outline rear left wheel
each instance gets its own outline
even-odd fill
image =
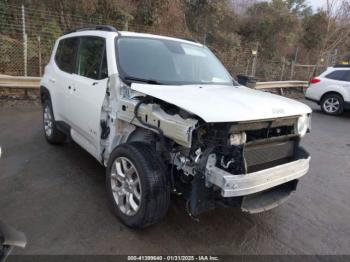
[[[340,95],[336,94],[328,94],[322,99],[321,104],[322,111],[326,113],[327,114],[334,115],[338,115],[344,112],[344,103],[343,99]]]
[[[65,142],[66,140],[66,135],[59,130],[57,128],[52,109],[51,103],[49,100],[45,100],[43,104],[43,123],[45,136],[47,141],[52,144],[61,144]]]

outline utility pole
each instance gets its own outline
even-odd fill
[[[337,60],[338,54],[338,49],[335,49],[332,56],[331,61],[331,65],[329,66],[334,66],[337,62],[338,58]]]
[[[41,52],[41,38],[42,37],[38,36],[38,57],[39,71],[39,75],[41,78],[42,74],[42,67]]]
[[[26,31],[25,16],[25,12],[24,5],[22,5],[22,23],[23,41],[23,48],[24,66],[24,76],[27,76],[27,36]]]
[[[128,20],[127,20],[124,25],[124,31],[129,31],[129,25]]]
[[[259,42],[257,42],[256,45],[255,51],[253,48],[252,52],[253,58],[252,65],[251,76],[253,76],[254,77],[256,73],[256,69],[257,59],[258,52]]]
[[[282,66],[280,78],[280,81],[282,81],[284,76],[285,68],[285,66],[286,60],[284,56],[282,59]]]
[[[291,69],[290,80],[293,80],[295,72],[295,66],[297,62],[297,58],[299,49],[299,47],[297,47],[294,59],[292,62]]]
[[[248,73],[250,62],[250,58],[248,58],[247,65],[246,66],[245,75],[248,75]]]

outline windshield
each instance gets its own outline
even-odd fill
[[[133,37],[120,37],[117,41],[117,53],[119,70],[124,79],[143,81],[151,83],[168,84],[218,84],[233,85],[232,78],[220,62],[208,48],[201,46],[178,41],[161,39]]]

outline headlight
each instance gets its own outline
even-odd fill
[[[246,141],[246,133],[244,132],[236,134],[231,134],[229,138],[229,144],[232,145],[241,145],[245,143]]]
[[[310,126],[310,115],[309,117],[306,113],[298,118],[297,130],[300,137],[304,137],[308,130]]]

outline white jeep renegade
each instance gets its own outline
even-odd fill
[[[93,28],[80,29],[62,36],[57,41],[41,82],[41,94],[45,135],[48,142],[54,144],[64,143],[69,137],[91,154],[106,168],[106,182],[109,199],[116,216],[127,226],[135,228],[144,227],[157,222],[166,214],[169,205],[171,192],[183,195],[188,213],[194,215],[216,207],[237,207],[252,214],[271,209],[285,200],[296,188],[298,179],[308,172],[310,157],[300,145],[300,140],[310,129],[311,109],[302,103],[276,95],[251,89],[237,84],[219,61],[207,47],[193,41],[153,35],[118,31],[112,26],[98,26]]]

